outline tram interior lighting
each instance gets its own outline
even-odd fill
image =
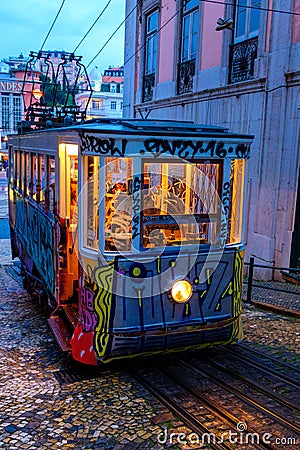
[[[184,303],[188,301],[192,295],[193,289],[193,287],[191,283],[186,280],[178,280],[176,281],[175,281],[171,289],[171,295],[173,299],[176,303]]]

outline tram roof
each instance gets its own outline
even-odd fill
[[[143,131],[143,134],[160,135],[164,134],[167,135],[199,135],[203,136],[208,135],[210,136],[215,135],[229,136],[239,138],[253,139],[253,135],[248,135],[232,132],[227,128],[219,126],[203,124],[197,124],[191,121],[162,120],[137,119],[93,119],[80,124],[74,125],[74,129],[89,131],[122,134],[139,134]]]

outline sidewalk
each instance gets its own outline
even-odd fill
[[[253,282],[251,300],[251,304],[258,308],[273,311],[282,314],[300,318],[300,286],[295,284],[286,282],[264,281],[254,281]],[[247,294],[248,284],[244,282],[243,289],[243,300],[247,305]],[[285,291],[292,291],[290,292],[283,292]]]

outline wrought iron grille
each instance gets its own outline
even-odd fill
[[[145,102],[153,100],[153,89],[155,85],[155,73],[150,73],[152,74],[145,75],[143,79],[143,102]]]
[[[229,83],[234,83],[249,80],[254,78],[254,62],[257,57],[258,38],[254,38],[231,46],[230,62],[230,68]]]
[[[194,59],[178,64],[178,79],[177,90],[178,94],[183,94],[185,93],[192,92],[193,88],[193,78],[195,74],[195,59]]]

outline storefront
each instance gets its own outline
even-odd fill
[[[23,114],[22,87],[22,80],[16,78],[12,78],[9,74],[0,74],[0,118],[1,140],[1,145],[0,149],[6,146],[6,135],[12,133],[16,133],[17,131],[18,122],[22,120]]]

